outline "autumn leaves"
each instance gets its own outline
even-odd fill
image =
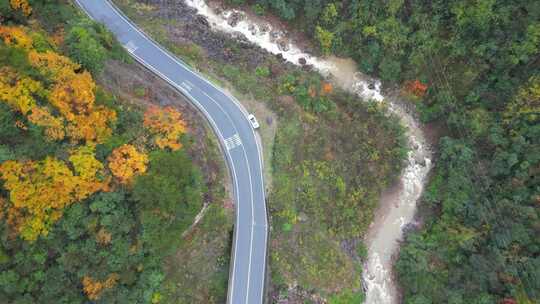
[[[186,128],[185,124],[181,119],[181,114],[175,109],[171,107],[167,107],[163,109],[152,105],[146,112],[144,118],[144,126],[150,130],[155,136],[155,143],[160,149],[169,148],[174,151],[175,151],[181,148],[181,144],[178,140],[179,136],[185,132]]]
[[[25,27],[0,26],[0,37],[6,45],[26,55],[30,72],[8,66],[0,68],[0,101],[5,103],[22,116],[16,126],[24,130],[32,124],[41,128],[47,141],[62,143],[67,147],[66,152],[40,160],[10,160],[0,164],[0,178],[4,183],[4,188],[9,191],[9,199],[0,199],[1,208],[13,235],[19,235],[27,241],[35,241],[40,235],[47,235],[53,224],[61,218],[64,210],[69,205],[82,200],[99,191],[108,191],[116,187],[130,186],[134,178],[146,172],[148,161],[145,149],[154,145],[162,149],[179,150],[181,146],[179,139],[186,129],[180,113],[173,108],[150,107],[145,114],[143,125],[152,136],[152,143],[137,147],[129,143],[122,143],[112,151],[106,159],[106,165],[95,157],[96,147],[110,139],[114,132],[117,115],[115,110],[104,105],[96,104],[96,85],[90,73],[81,69],[80,65],[57,53],[52,39],[48,48],[34,46],[34,37],[41,34],[32,33]]]
[[[148,158],[147,155],[140,152],[133,146],[129,144],[126,144],[114,150],[108,159],[109,163],[109,167],[112,173],[121,183],[126,184],[130,183],[135,176],[143,174],[146,172],[146,166],[148,162]]]
[[[179,140],[180,136],[185,133],[186,127],[181,118],[181,113],[171,107],[162,108],[155,106],[150,106],[144,114],[144,121],[143,125],[154,135],[154,141],[157,146],[162,149],[168,148],[175,151],[181,148],[181,144]],[[128,184],[136,175],[140,175],[146,172],[146,166],[148,162],[148,156],[138,151],[134,146],[128,144],[120,147],[114,150],[108,159],[109,163],[109,167],[113,175],[123,184]]]
[[[25,75],[21,75],[11,67],[4,67],[0,69],[0,97],[16,110],[23,114],[28,116],[28,120],[36,125],[44,128],[47,139],[55,141],[69,137],[73,143],[83,141],[89,144],[103,143],[111,134],[111,130],[108,124],[116,120],[116,113],[112,110],[100,105],[95,105],[95,84],[90,74],[85,71],[79,72],[80,66],[69,59],[51,50],[40,52],[33,47],[31,35],[23,27],[0,27],[0,36],[6,44],[19,49],[26,53],[29,64],[43,77],[45,81],[36,80]],[[49,86],[48,82],[52,82]]]
[[[10,0],[10,4],[13,9],[17,10],[21,10],[23,14],[27,16],[31,14],[32,10],[32,9],[27,0]]]
[[[41,235],[47,235],[51,226],[62,216],[64,208],[77,201],[81,200],[98,191],[107,189],[107,181],[100,181],[97,177],[98,172],[102,171],[103,165],[95,158],[92,149],[84,146],[74,150],[69,158],[70,164],[50,156],[40,161],[6,161],[0,165],[0,175],[4,182],[4,188],[8,190],[10,204],[2,206],[6,213],[6,219],[12,230],[26,240],[34,241]],[[69,165],[74,168],[74,173]]]

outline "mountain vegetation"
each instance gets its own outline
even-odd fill
[[[269,272],[271,278],[268,290],[269,301],[275,303],[317,303],[326,299],[334,303],[360,302],[363,298],[361,282],[362,261],[358,254],[365,251],[362,239],[371,221],[382,191],[399,176],[407,153],[405,131],[395,116],[389,114],[384,106],[375,102],[365,102],[333,85],[317,72],[291,64],[257,46],[220,31],[212,31],[193,13],[193,9],[181,1],[137,0],[114,0],[115,4],[150,36],[218,85],[231,91],[259,120],[265,160],[265,185],[268,189],[268,207],[272,229],[269,241]]]
[[[164,267],[170,256],[178,253],[184,244],[183,233],[190,227],[208,192],[200,169],[186,151],[191,144],[182,115],[175,107],[145,107],[123,104],[113,95],[97,84],[95,80],[109,59],[128,60],[120,45],[102,26],[90,21],[65,1],[38,1],[12,0],[0,2],[0,303],[163,303],[175,289],[165,277],[169,271]],[[208,213],[214,223],[226,221],[221,209],[212,206]],[[220,279],[217,293],[210,296],[222,299],[226,284]],[[209,226],[206,218],[201,225]]]
[[[398,86],[409,92],[424,122],[437,122],[444,130],[438,144],[438,160],[420,207],[425,222],[422,230],[409,233],[396,266],[407,304],[442,303],[538,303],[540,299],[540,158],[540,1],[462,0],[445,1],[405,0],[374,1],[354,0],[345,1],[307,0],[261,0],[253,1],[229,0],[233,4],[247,4],[260,14],[273,12],[303,31],[317,42],[322,54],[335,54],[354,58],[363,72],[381,77],[387,87]]]

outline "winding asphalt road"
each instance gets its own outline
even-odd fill
[[[255,133],[247,119],[247,113],[235,98],[228,95],[192,70],[180,60],[159,46],[132,23],[113,5],[108,0],[74,0],[93,19],[102,23],[115,34],[118,40],[137,61],[165,80],[183,94],[205,115],[219,138],[231,173],[236,204],[236,216],[227,302],[231,304],[262,304],[264,293],[268,229],[262,168],[262,153]]]

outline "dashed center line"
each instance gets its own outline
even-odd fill
[[[181,82],[181,86],[184,87],[187,91],[191,91],[193,88],[193,84],[190,82],[186,80]]]
[[[232,136],[224,140],[227,150],[231,150],[236,147],[241,145],[242,143],[238,133],[237,133]]]

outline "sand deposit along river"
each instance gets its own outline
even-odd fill
[[[397,185],[383,194],[379,208],[366,236],[366,244],[368,248],[368,257],[363,269],[363,278],[366,289],[366,304],[391,304],[398,303],[398,293],[392,270],[393,259],[399,248],[399,242],[403,236],[403,228],[414,221],[417,201],[422,193],[426,177],[431,167],[432,154],[419,123],[401,102],[394,97],[386,97],[382,95],[380,81],[368,77],[357,71],[356,65],[352,60],[332,57],[326,58],[315,57],[302,50],[296,45],[287,40],[287,33],[283,30],[256,18],[251,17],[238,10],[225,10],[218,13],[203,0],[184,0],[187,4],[197,10],[199,14],[206,17],[214,30],[243,34],[248,40],[274,54],[282,54],[283,58],[294,64],[309,64],[344,89],[358,95],[365,100],[370,99],[387,104],[389,110],[398,116],[407,128],[408,144],[410,148],[406,166]]]

